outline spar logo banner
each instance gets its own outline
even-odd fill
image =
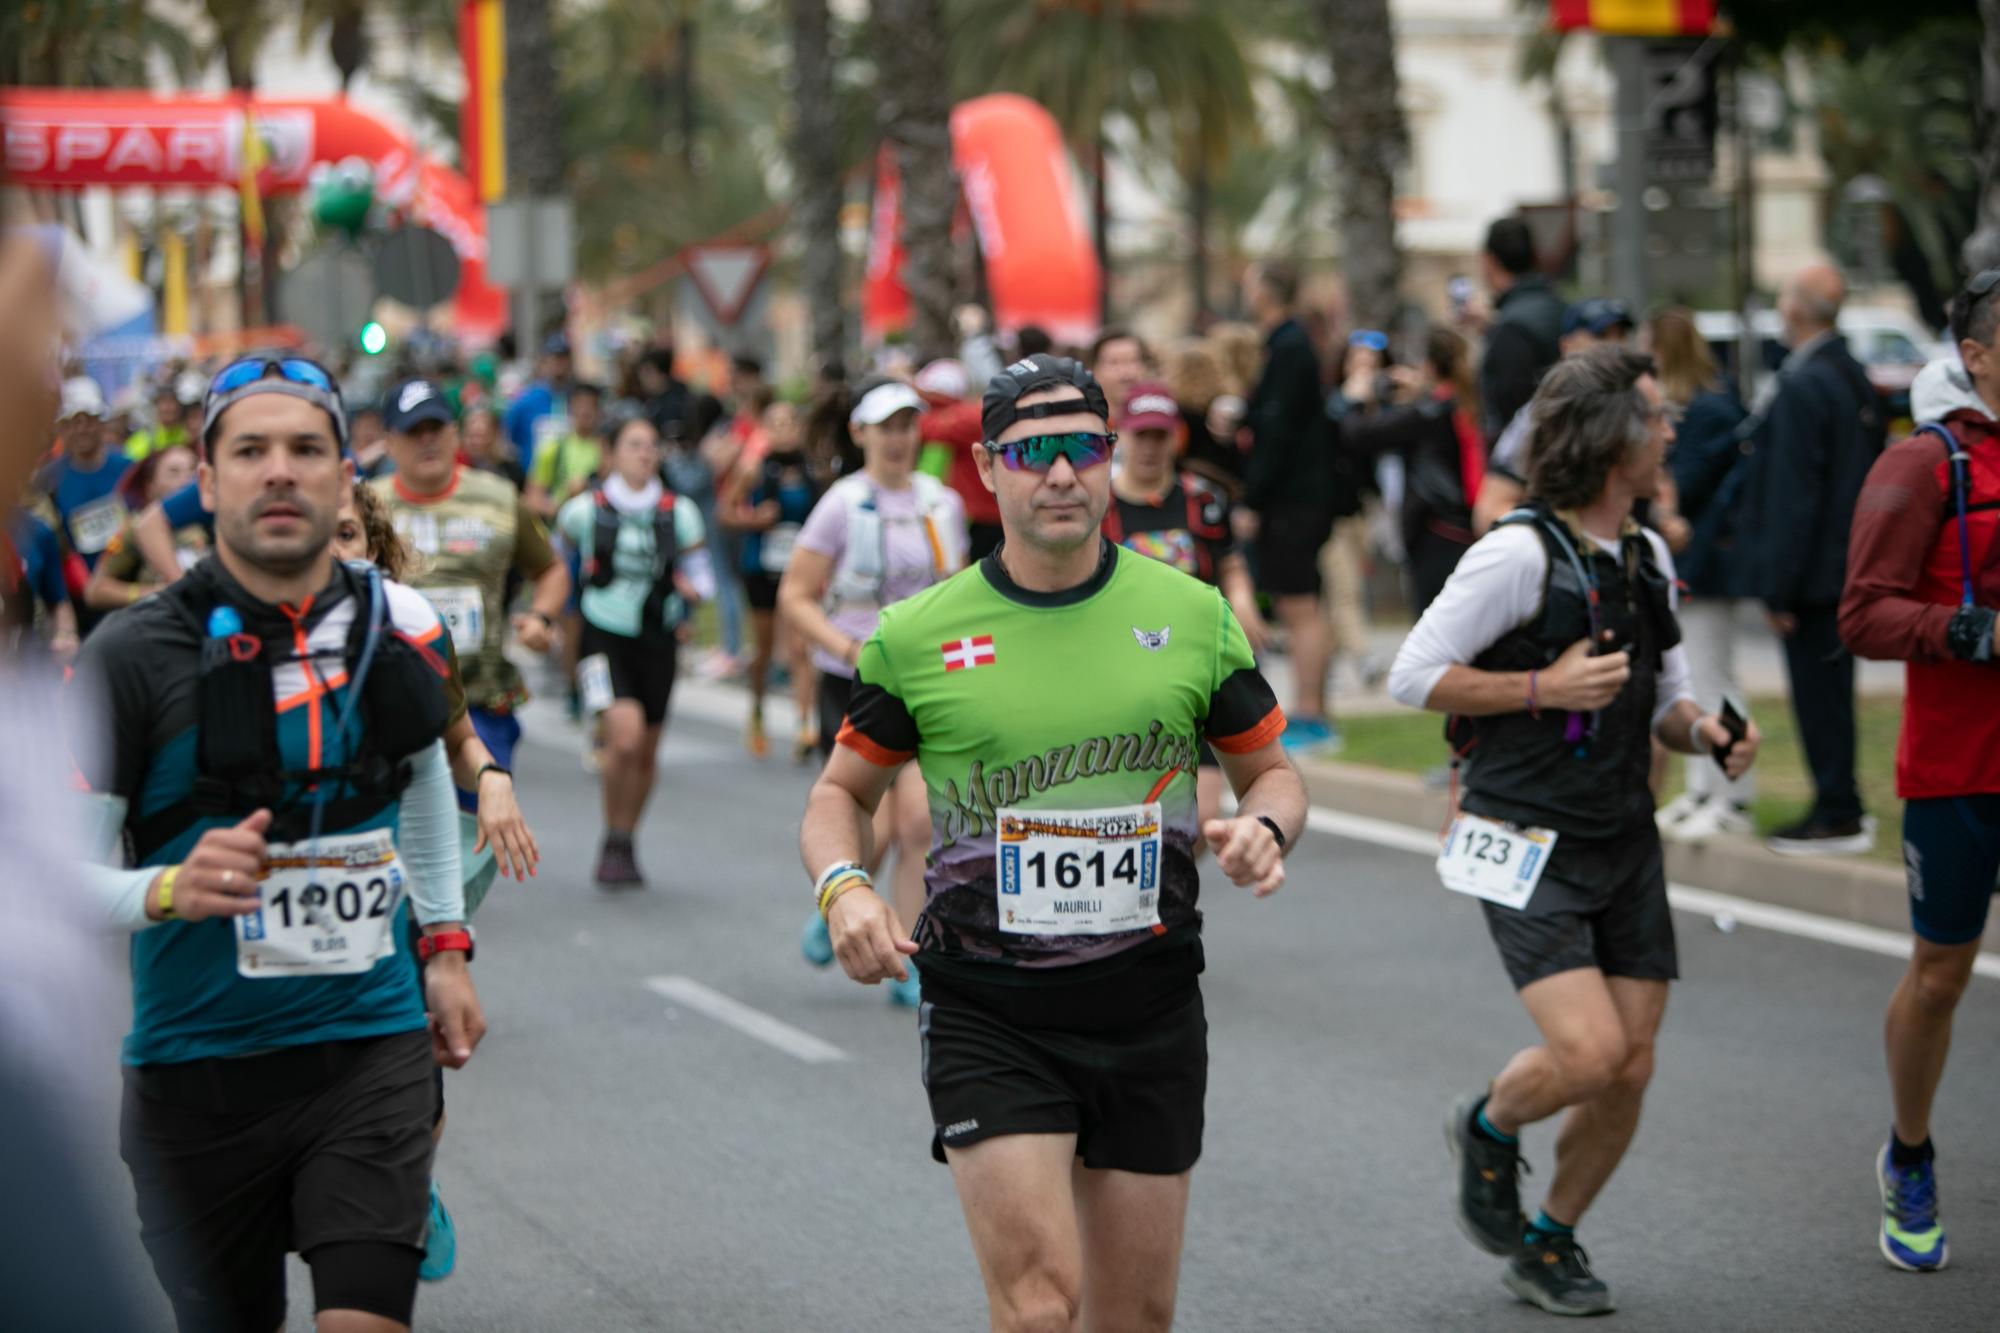
[[[1551,0],[1552,25],[1559,30],[1587,29],[1610,35],[1663,36],[1706,36],[1712,31],[1716,16],[1715,0]]]
[[[80,105],[29,109],[9,107],[4,126],[4,163],[7,176],[43,186],[130,185],[234,186],[240,183],[245,142],[243,111],[217,104],[192,113],[184,108],[161,108],[152,114],[123,105],[114,112]],[[252,123],[262,148],[258,187],[266,192],[302,187],[314,160],[315,120],[308,110],[277,109],[257,112]]]

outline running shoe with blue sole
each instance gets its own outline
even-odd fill
[[[1324,719],[1306,718],[1289,721],[1281,739],[1282,748],[1290,753],[1309,752],[1321,754],[1338,753],[1344,742],[1339,731]]]
[[[1878,1242],[1882,1255],[1895,1267],[1912,1273],[1942,1270],[1948,1262],[1948,1246],[1939,1217],[1934,1161],[1927,1161],[1918,1166],[1905,1168],[1892,1165],[1889,1146],[1885,1144],[1878,1154],[1876,1173],[1884,1207]]]
[[[454,1222],[433,1179],[430,1194],[430,1207],[426,1230],[425,1251],[419,1270],[420,1280],[432,1282],[440,1281],[450,1276],[455,1269],[456,1245]]]
[[[814,967],[827,967],[835,957],[827,922],[816,914],[807,923],[801,935],[801,952],[806,961]]]

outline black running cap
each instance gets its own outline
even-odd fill
[[[994,442],[1010,426],[1021,420],[1070,415],[1082,411],[1110,421],[1107,397],[1095,377],[1079,361],[1040,352],[1011,364],[990,379],[982,400],[982,429],[986,442]],[[1070,400],[1019,407],[1019,399],[1036,390],[1073,386],[1082,392],[1082,403]]]

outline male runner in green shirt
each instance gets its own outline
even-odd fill
[[[1213,587],[1102,539],[1113,441],[1103,389],[1073,360],[1036,355],[995,376],[982,403],[981,477],[1000,504],[1004,543],[981,563],[887,610],[863,650],[840,742],[811,795],[800,839],[842,968],[864,985],[905,976],[904,955],[921,957],[923,1069],[936,1127],[932,1153],[951,1166],[987,1287],[994,1329],[1074,1328],[1083,1308],[1103,1327],[1164,1330],[1171,1324],[1190,1171],[1200,1151],[1207,1062],[1195,840],[1204,834],[1224,875],[1263,897],[1284,883],[1283,851],[1305,825],[1304,787],[1278,745],[1285,721],[1224,598]],[[872,812],[903,763],[914,757],[926,779],[935,829],[925,908],[912,938],[861,870]],[[1205,735],[1241,800],[1238,816],[1197,825],[1195,769]]]

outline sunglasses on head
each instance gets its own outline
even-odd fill
[[[300,358],[276,358],[254,357],[237,361],[219,371],[210,383],[209,396],[213,397],[234,392],[275,374],[288,382],[329,392],[337,391],[333,380],[326,370],[313,361]]]
[[[985,447],[1010,471],[1048,472],[1058,458],[1067,458],[1074,470],[1079,471],[1109,462],[1117,435],[1083,432],[1068,432],[1028,437],[1003,444],[989,444]]]

